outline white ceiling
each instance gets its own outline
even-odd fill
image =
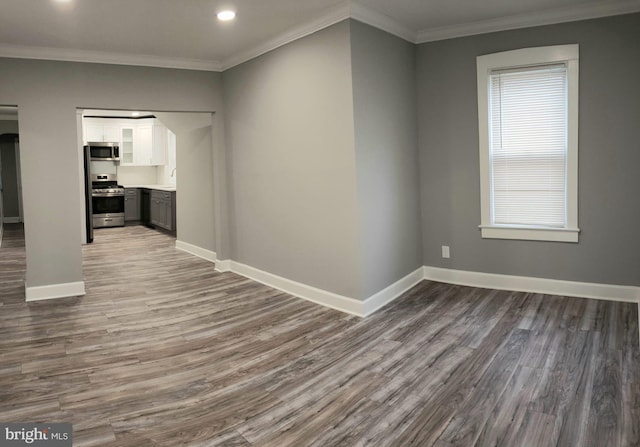
[[[213,70],[223,70],[300,37],[349,17],[369,23],[415,43],[486,32],[640,11],[640,0],[333,0],[71,0],[67,2],[52,0],[10,0],[2,2],[0,18],[0,56],[115,63]],[[223,23],[215,19],[216,12],[229,7],[237,12],[236,21]]]

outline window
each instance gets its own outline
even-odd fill
[[[577,224],[578,44],[516,50],[480,56],[477,61],[481,195],[481,232],[483,238],[516,239],[577,242],[579,230]]]

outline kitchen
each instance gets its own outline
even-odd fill
[[[112,110],[86,109],[81,112],[81,119],[85,180],[85,240],[89,243],[93,241],[94,229],[140,224],[163,231],[175,237],[176,233],[176,135],[151,112]]]

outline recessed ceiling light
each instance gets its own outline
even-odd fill
[[[217,18],[222,21],[226,21],[233,20],[235,17],[235,12],[230,10],[226,10],[218,13],[217,14]]]

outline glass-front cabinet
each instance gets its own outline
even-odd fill
[[[121,146],[120,150],[121,154],[121,164],[134,164],[134,127],[121,127]]]

